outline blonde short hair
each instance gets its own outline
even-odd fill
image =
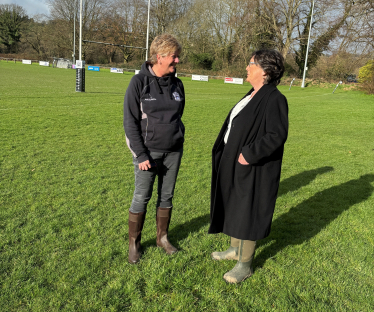
[[[150,49],[150,56],[149,60],[152,64],[156,64],[157,62],[157,55],[164,56],[162,57],[167,56],[176,52],[177,53],[179,54],[181,52],[182,48],[180,44],[177,40],[176,38],[169,34],[163,34],[156,37],[151,44]]]

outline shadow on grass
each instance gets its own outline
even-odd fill
[[[328,166],[324,166],[326,167],[323,167],[311,170],[305,171],[294,176],[288,178],[282,181],[281,181],[278,192],[278,197],[279,197],[289,192],[295,191],[296,190],[302,187],[307,185],[315,179],[317,175],[326,173],[334,170],[333,167]]]
[[[180,249],[178,242],[183,240],[183,239],[187,238],[190,233],[197,232],[203,227],[210,222],[210,214],[206,214],[201,216],[194,218],[186,222],[179,224],[171,229],[168,234],[169,239],[172,244],[179,249]],[[142,242],[143,250],[150,246],[155,246],[156,234],[155,237],[144,242]],[[171,222],[173,222],[173,216],[172,215]],[[176,220],[174,222],[178,222]]]
[[[315,179],[317,175],[326,173],[333,170],[333,167],[328,166],[306,171],[286,179],[281,182],[278,193],[278,197],[289,192],[294,191],[308,184]],[[190,220],[190,221],[179,224],[170,230],[168,235],[171,242],[174,245],[179,249],[178,242],[186,238],[190,233],[199,231],[203,227],[210,222],[210,214],[205,214],[207,215],[200,216]],[[142,241],[142,245],[144,250],[149,247],[155,245],[156,237],[143,242]],[[174,214],[171,222],[179,222],[174,218],[178,217]]]
[[[357,179],[349,181],[340,185],[329,188],[316,194],[295,207],[290,209],[290,211],[279,217],[272,223],[272,228],[270,236],[263,240],[259,241],[259,246],[266,244],[270,241],[274,241],[256,256],[254,266],[260,268],[263,266],[267,259],[273,257],[279,252],[288,246],[301,244],[311,239],[338,217],[342,213],[347,210],[352,206],[368,199],[374,191],[374,187],[370,183],[374,181],[374,174],[366,174]]]

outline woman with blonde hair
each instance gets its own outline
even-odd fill
[[[170,255],[178,251],[168,240],[168,231],[173,206],[172,202],[176,180],[182,158],[185,128],[181,120],[184,111],[185,97],[183,84],[180,79],[175,77],[176,66],[179,62],[179,56],[181,52],[181,45],[173,36],[165,34],[156,37],[153,41],[150,48],[150,60],[143,64],[139,73],[132,78],[126,92],[124,103],[124,126],[127,144],[133,156],[135,179],[135,189],[129,213],[129,263],[134,264],[139,262],[141,251],[141,234],[147,210],[147,205],[152,195],[153,186],[156,176],[158,177],[158,194],[156,208],[157,240],[157,246],[161,247]]]

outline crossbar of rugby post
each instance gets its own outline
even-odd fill
[[[81,40],[84,42],[100,44],[115,46],[122,47],[133,48],[138,49],[142,49],[146,50],[148,48],[141,47],[137,47],[125,45],[115,44],[111,43],[99,42],[87,40]]]

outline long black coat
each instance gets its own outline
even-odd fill
[[[226,146],[223,139],[229,122],[230,113],[224,123],[212,150],[211,212],[211,221],[209,233],[218,233],[222,232],[237,239],[252,240],[259,240],[269,235],[279,184],[284,145],[286,141],[288,132],[288,106],[286,98],[282,95],[274,85],[264,85],[233,120]],[[237,161],[241,152],[249,165],[242,165]],[[253,89],[246,94],[251,93]]]

